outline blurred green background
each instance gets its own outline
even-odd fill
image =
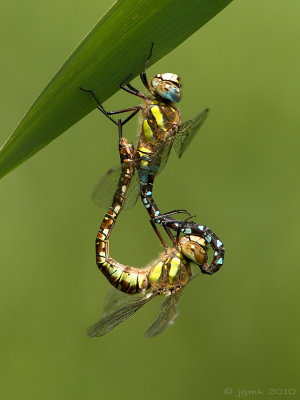
[[[214,276],[202,276],[187,287],[180,305],[180,316],[173,328],[152,339],[144,339],[143,335],[160,303],[155,300],[129,320],[102,338],[90,339],[85,336],[86,328],[99,317],[108,284],[95,266],[94,243],[96,232],[104,213],[93,205],[90,195],[97,179],[109,168],[118,162],[116,130],[97,110],[3,179],[0,183],[1,232],[0,329],[1,399],[127,399],[138,396],[144,398],[200,399],[272,398],[272,387],[290,392],[273,395],[277,399],[296,398],[299,354],[299,263],[297,249],[299,233],[299,135],[300,1],[251,0],[247,2],[236,1],[173,52],[151,67],[149,75],[169,71],[179,73],[184,83],[184,98],[181,105],[183,119],[188,119],[207,106],[211,109],[209,118],[191,147],[179,162],[174,155],[156,184],[156,200],[163,211],[184,208],[197,215],[197,222],[210,226],[225,243],[227,251],[224,268]],[[112,4],[111,0],[75,3],[70,0],[43,3],[29,0],[25,3],[1,2],[0,23],[2,58],[0,65],[1,87],[1,144],[5,141],[34,100],[82,38]],[[156,257],[161,249],[151,230],[145,210],[139,203],[134,209],[122,214],[112,236],[111,255],[122,262],[141,267]],[[105,104],[107,108],[115,109],[136,104],[134,99],[124,93],[118,93]],[[126,131],[127,136],[135,138],[136,120]]]

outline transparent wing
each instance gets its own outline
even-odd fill
[[[178,314],[177,304],[180,298],[182,293],[182,289],[165,296],[166,297],[160,307],[158,315],[153,323],[150,327],[145,333],[145,337],[152,337],[160,333],[167,327],[173,324],[177,318]]]
[[[122,167],[118,166],[109,170],[102,178],[100,178],[95,187],[92,194],[92,198],[94,202],[98,207],[106,209],[110,207],[117,187],[121,172],[121,168]],[[131,181],[127,192],[124,204],[124,209],[128,209],[134,206],[139,196],[139,190],[138,175],[135,170],[134,176]]]
[[[133,297],[130,297],[124,293],[112,286],[111,286],[107,292],[104,301],[103,307],[102,318],[110,314],[114,311],[119,308],[129,300],[134,298],[134,296],[139,296],[137,295],[133,295]]]
[[[151,292],[147,294],[141,295],[143,294],[129,295],[121,292],[116,289],[115,288],[113,294],[108,296],[104,309],[103,316],[100,320],[90,327],[88,331],[88,335],[92,337],[98,336],[102,336],[121,323],[132,315],[153,298],[157,295]]]
[[[168,138],[158,146],[156,150],[151,154],[151,161],[148,160],[149,165],[148,166],[150,173],[157,175],[163,170],[166,164],[169,157],[173,142],[175,137],[174,136],[172,138],[172,136]]]
[[[160,161],[159,167],[157,173],[158,174],[163,170],[168,160],[172,146],[174,140],[175,139],[171,138],[168,140],[163,144],[162,145],[160,149],[158,149],[159,155],[159,163]]]
[[[208,115],[209,110],[206,109],[201,112],[194,118],[183,123],[179,128],[176,135],[174,142],[174,149],[180,159],[183,153],[189,145]]]

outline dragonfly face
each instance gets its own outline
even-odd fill
[[[156,97],[160,97],[164,99],[168,100],[172,102],[179,102],[181,99],[181,90],[180,92],[181,85],[181,81],[177,74],[169,73],[164,73],[162,74],[158,74],[152,79],[150,83],[150,87],[152,94]]]

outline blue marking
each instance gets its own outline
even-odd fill
[[[156,89],[157,93],[162,97],[172,101],[173,102],[179,102],[180,100],[180,90],[176,87],[172,87],[166,91],[161,91]]]
[[[181,232],[184,232],[184,229],[182,227]]]
[[[146,209],[147,208],[150,208],[150,204],[145,204]]]
[[[217,262],[217,264],[222,265],[223,263],[223,258],[220,258]]]
[[[192,231],[191,228],[187,228],[183,231],[187,234],[191,234]]]
[[[197,227],[201,230],[204,230],[204,226],[199,226]]]
[[[211,236],[207,235],[205,238],[205,240],[209,243],[210,243],[212,239]]]
[[[217,240],[217,247],[219,247],[223,245],[223,243],[219,240]]]
[[[143,199],[143,203],[146,205],[148,202],[149,201],[145,198]]]
[[[148,196],[151,196],[153,194],[151,193],[153,192],[150,191],[146,192],[147,197]]]
[[[148,174],[147,173],[143,173],[140,175],[140,179],[143,183],[147,183],[148,181]]]
[[[160,213],[160,211],[155,211],[155,216],[158,216]]]

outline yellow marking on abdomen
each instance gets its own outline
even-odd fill
[[[130,284],[132,277],[132,275],[131,274],[127,272],[123,272],[120,277],[120,282],[122,282],[122,281],[127,283]]]
[[[140,167],[143,168],[147,169],[148,165],[149,165],[149,161],[144,159],[143,157],[148,157],[145,155],[153,152],[151,150],[147,148],[142,146],[143,147],[138,148],[138,153],[141,159],[140,163]]]
[[[149,162],[145,160],[141,160],[140,163],[140,168],[145,169],[147,169],[149,164]]]

